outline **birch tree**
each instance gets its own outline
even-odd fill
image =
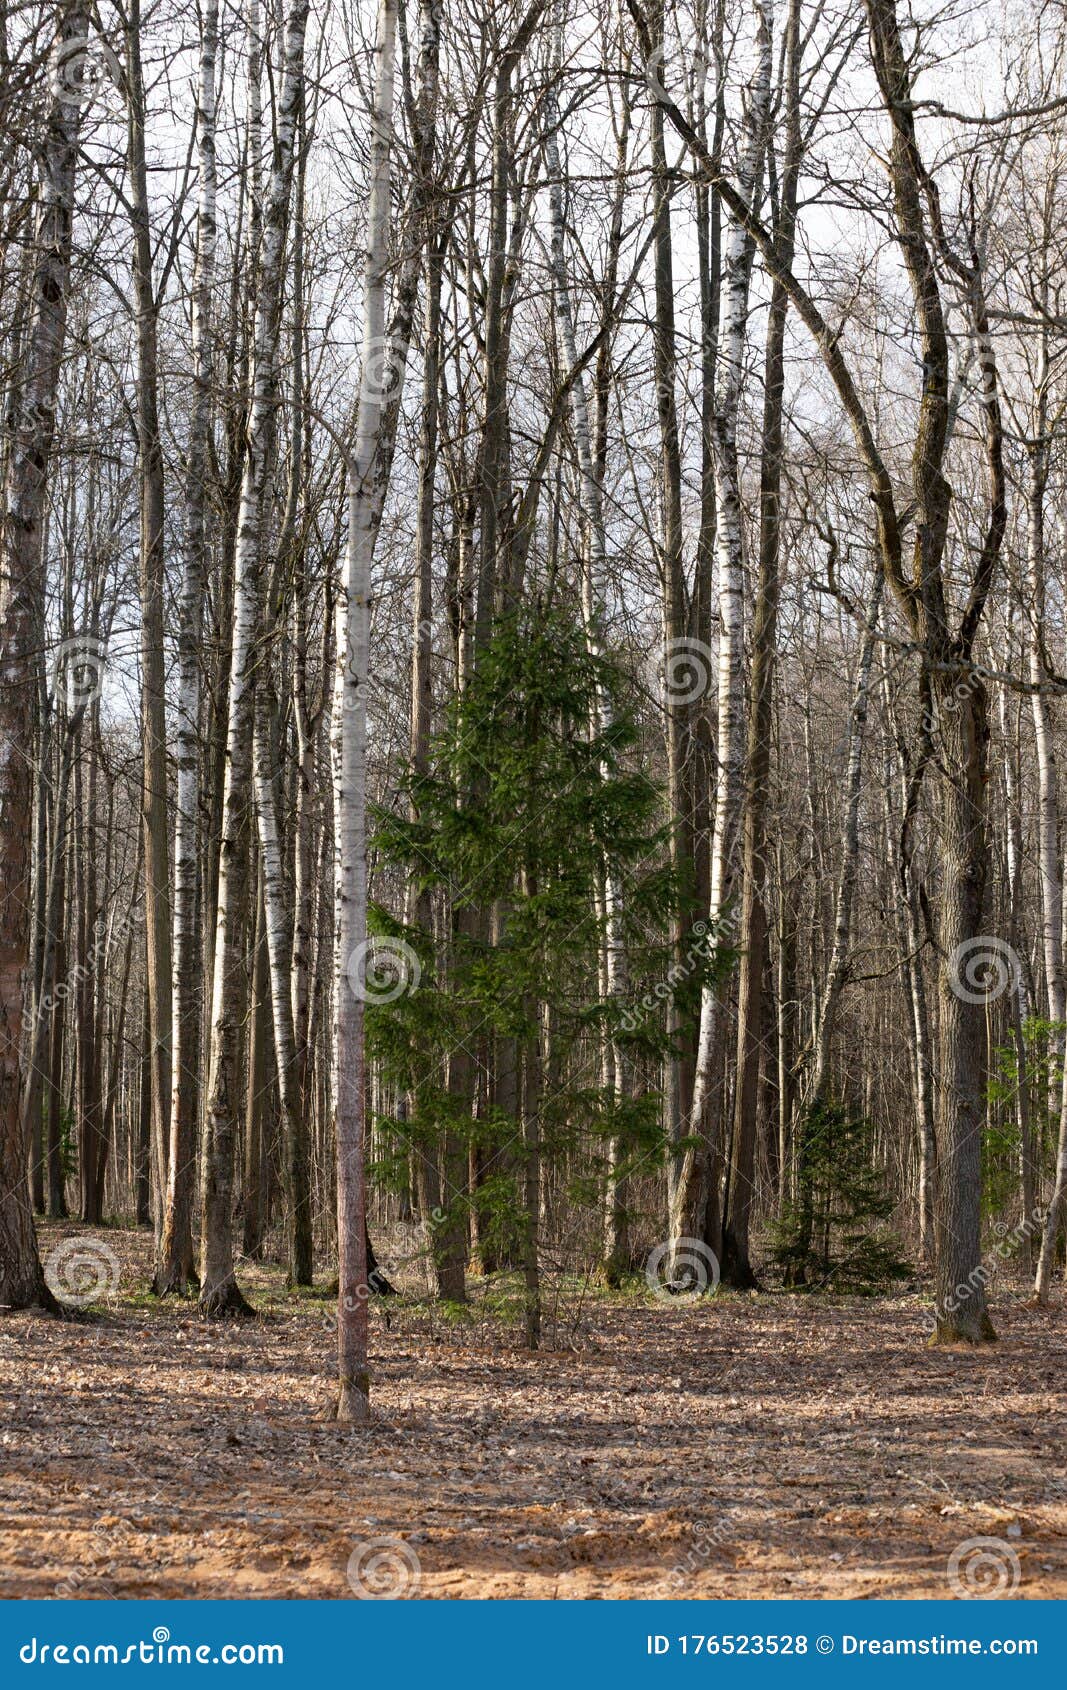
[[[369,1414],[367,1257],[366,1253],[364,993],[367,975],[366,702],[370,655],[371,569],[379,494],[378,432],[383,408],[380,355],[385,329],[397,11],[395,0],[380,0],[371,135],[361,374],[354,449],[349,469],[348,545],[343,590],[338,600],[337,673],[334,713],[335,768],[334,773],[337,925],[334,994],[334,1094],[337,1167],[338,1303],[338,1396],[334,1415],[341,1421],[364,1421]]]
[[[265,487],[273,452],[278,406],[278,344],[284,252],[299,106],[303,92],[308,0],[296,0],[286,24],[271,169],[264,208],[257,278],[255,335],[251,372],[251,398],[234,567],[234,603],[217,922],[211,1004],[211,1045],[201,1156],[200,1308],[210,1315],[250,1312],[234,1273],[232,1227],[234,1158],[239,1129],[240,1076],[238,1035],[246,999],[242,937],[248,909],[248,821],[254,724],[254,692],[261,608],[262,542]]]
[[[209,0],[202,14],[197,115],[198,190],[195,265],[192,286],[192,358],[194,386],[186,471],[185,526],[179,636],[179,692],[176,731],[177,782],[175,816],[173,922],[173,1074],[163,1226],[155,1285],[158,1294],[186,1289],[193,1276],[192,1213],[200,1090],[200,939],[196,924],[198,908],[198,815],[200,795],[200,689],[202,606],[208,567],[208,509],[209,444],[212,414],[212,295],[215,272],[217,176],[215,134],[218,5]]]
[[[750,236],[743,222],[729,222],[723,268],[723,296],[713,421],[719,623],[717,756],[709,918],[715,928],[721,924],[731,894],[743,794],[745,721],[743,692],[744,554],[737,437],[751,270]],[[677,1239],[704,1237],[709,1200],[719,1207],[709,1188],[718,1173],[718,1150],[711,1136],[717,1131],[717,1079],[723,1056],[721,987],[703,988],[691,1120],[696,1142],[685,1152],[678,1178],[671,1234]],[[749,86],[735,189],[747,207],[754,207],[767,130],[771,90],[773,7],[762,3],[755,8],[756,63]],[[732,1180],[737,1207],[748,1205],[751,1174],[742,1155]],[[748,1281],[747,1251],[735,1251],[739,1278]]]

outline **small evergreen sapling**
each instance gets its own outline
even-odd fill
[[[810,1109],[802,1125],[797,1196],[770,1230],[769,1260],[780,1271],[787,1286],[814,1288],[826,1287],[857,1292],[874,1292],[913,1273],[902,1256],[900,1239],[886,1226],[896,1204],[874,1159],[871,1123],[837,1103],[819,1102]]]

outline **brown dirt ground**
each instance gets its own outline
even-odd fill
[[[1037,1314],[1002,1287],[993,1302],[1002,1342],[976,1352],[926,1351],[927,1310],[918,1296],[876,1300],[724,1295],[689,1306],[591,1296],[575,1316],[574,1347],[530,1355],[498,1320],[448,1326],[424,1306],[373,1316],[374,1424],[346,1431],[321,1418],[332,1397],[329,1304],[284,1294],[277,1269],[250,1269],[244,1283],[271,1317],[243,1323],[201,1324],[190,1305],[146,1296],[149,1245],[144,1233],[100,1232],[123,1265],[119,1295],[100,1320],[78,1324],[19,1314],[0,1321],[0,1594],[5,1596],[346,1598],[352,1549],[377,1537],[402,1537],[422,1567],[416,1593],[426,1597],[950,1597],[946,1564],[960,1541],[990,1535],[1011,1544],[1022,1567],[1018,1598],[1067,1598],[1066,1313]],[[82,1228],[49,1229],[48,1242]]]

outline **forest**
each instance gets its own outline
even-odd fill
[[[1067,3],[1054,0],[0,0],[0,1589],[15,1596],[1067,1596],[1065,1237],[1067,1222],[1067,435]]]

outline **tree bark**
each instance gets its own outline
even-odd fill
[[[55,406],[64,350],[70,277],[72,211],[81,114],[82,60],[70,57],[70,43],[84,41],[88,32],[88,9],[78,0],[59,7],[54,60],[67,76],[56,74],[46,122],[39,218],[36,227],[25,365],[16,401],[5,481],[0,568],[0,921],[0,1307],[55,1306],[45,1283],[38,1251],[29,1194],[20,1095],[24,971],[29,959],[31,776],[34,742],[35,652],[44,625],[45,565],[42,553],[42,528],[55,426]]]
[[[334,1416],[343,1423],[365,1421],[369,1414],[365,1159],[366,1095],[363,980],[367,963],[366,763],[367,745],[366,696],[369,668],[371,565],[381,493],[377,447],[384,398],[375,372],[385,326],[395,65],[397,0],[381,0],[378,20],[364,291],[363,356],[353,457],[349,465],[349,523],[344,588],[338,603],[337,676],[334,712],[336,897],[337,905],[334,1052],[334,1099],[336,1130],[338,1243],[338,1395]]]
[[[136,320],[136,416],[140,481],[141,723],[143,740],[142,787],[147,955],[153,1070],[153,1138],[159,1221],[168,1174],[167,1155],[171,1109],[172,1030],[172,971],[164,631],[166,581],[164,460],[159,422],[158,379],[158,308],[152,264],[152,241],[145,146],[146,100],[141,60],[141,0],[130,0],[126,33],[129,200],[133,240],[132,267]]]
[[[172,1018],[174,1057],[163,1225],[154,1287],[158,1295],[187,1291],[195,1282],[192,1218],[201,1069],[201,946],[197,924],[200,746],[200,683],[202,604],[211,553],[207,533],[207,490],[211,420],[212,331],[211,309],[216,247],[216,177],[215,127],[218,0],[207,0],[202,16],[197,125],[198,175],[197,234],[192,306],[193,407],[190,422],[186,482],[185,531],[179,629],[179,690],[176,732],[177,778],[174,855]]]
[[[744,792],[745,731],[743,677],[744,551],[737,435],[752,260],[748,231],[736,218],[729,225],[723,264],[721,315],[712,429],[715,484],[719,614],[717,745],[709,914],[712,931],[719,929],[732,893]],[[703,986],[691,1118],[691,1144],[681,1161],[671,1228],[676,1264],[672,1263],[672,1280],[685,1274],[686,1239],[706,1237],[709,1203],[718,1222],[717,1166],[720,1152],[716,1139],[722,1108],[720,1078],[725,1052],[723,980]],[[759,0],[756,9],[757,63],[749,89],[736,191],[753,211],[767,136],[771,86],[773,7],[769,0]],[[736,1227],[723,1241],[729,1275],[743,1285],[753,1283],[747,1256],[747,1218],[750,1206],[755,1117],[743,1109],[739,1118],[745,1132],[734,1135],[729,1198]],[[763,968],[762,940],[753,932],[756,945],[750,960],[749,993]],[[781,262],[790,263],[792,241]]]
[[[274,154],[264,214],[259,263],[251,401],[234,566],[234,609],[211,1025],[212,1029],[208,1091],[203,1135],[201,1189],[200,1309],[208,1315],[251,1312],[235,1280],[232,1237],[233,1179],[240,1093],[239,1038],[246,995],[243,932],[248,902],[248,812],[254,728],[254,681],[260,628],[261,556],[264,493],[273,450],[279,399],[277,356],[282,287],[282,263],[292,178],[297,119],[304,86],[304,50],[309,0],[296,0],[286,25],[282,77],[275,122]]]
[[[789,301],[783,286],[773,283],[764,360],[764,395],[760,495],[759,569],[753,622],[750,688],[751,699],[744,773],[737,1048],[737,1084],[731,1180],[723,1245],[724,1269],[729,1279],[751,1280],[748,1241],[753,1155],[756,1138],[767,924],[764,895],[769,842],[766,825],[773,731],[773,691],[780,587],[781,485],[784,445],[785,332]],[[799,98],[800,42],[799,0],[790,0],[785,35],[785,139],[776,240],[783,263],[793,264],[798,179],[802,153]],[[779,1156],[788,1148],[779,1137]]]

